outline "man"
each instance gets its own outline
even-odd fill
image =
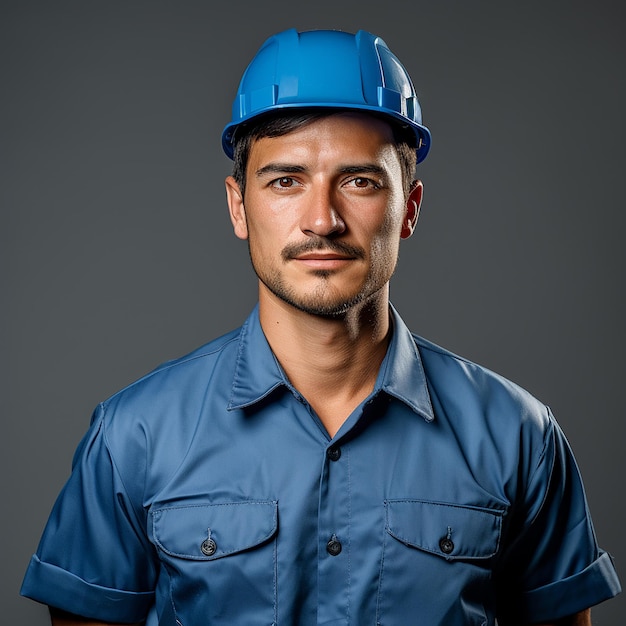
[[[424,159],[431,143],[410,78],[382,40],[368,33],[287,30],[267,40],[244,74],[222,142],[227,155],[234,159],[233,175],[226,179],[227,199],[235,236],[248,241],[251,260],[259,280],[259,304],[241,328],[157,369],[99,405],[76,453],[71,477],[58,500],[24,581],[22,593],[52,607],[53,625],[143,623],[151,626],[364,624],[448,626],[477,624],[590,624],[590,607],[619,593],[619,583],[609,555],[598,549],[575,460],[550,410],[514,384],[411,334],[389,302],[389,282],[396,265],[400,240],[411,236],[419,215],[423,184],[413,179],[416,163]]]

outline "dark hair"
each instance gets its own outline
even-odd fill
[[[247,164],[252,143],[256,140],[265,137],[279,137],[313,122],[345,110],[341,109],[291,109],[275,111],[253,118],[250,122],[244,123],[237,127],[233,135],[233,165],[232,174],[243,194],[245,193],[246,175]],[[388,123],[392,129],[394,141],[401,165],[404,190],[407,197],[412,187],[415,173],[416,161],[416,148],[417,144],[415,134],[411,128],[388,116],[367,112]]]

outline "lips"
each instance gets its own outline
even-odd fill
[[[338,269],[355,260],[355,256],[347,256],[338,254],[334,252],[325,252],[317,251],[317,252],[298,255],[290,259],[311,269],[320,270],[331,270]]]
[[[342,255],[332,252],[316,252],[314,253],[302,254],[294,257],[294,260],[310,261],[321,260],[319,261],[330,260],[352,260],[356,257],[352,256]]]

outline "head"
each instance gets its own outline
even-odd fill
[[[421,113],[409,75],[380,38],[360,30],[356,35],[335,31],[310,31],[302,34],[290,29],[267,40],[244,73],[233,108],[233,118],[223,131],[223,149],[234,161],[233,174],[225,181],[231,217],[237,236],[248,241],[252,263],[260,281],[261,298],[275,298],[310,314],[338,316],[369,300],[386,301],[389,280],[395,268],[400,240],[411,235],[419,213],[423,185],[414,179],[415,166],[428,154],[431,133],[421,124]]]

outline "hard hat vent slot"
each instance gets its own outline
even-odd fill
[[[400,93],[384,87],[378,87],[378,103],[380,107],[399,113],[406,114],[406,108],[404,105],[404,99]]]

